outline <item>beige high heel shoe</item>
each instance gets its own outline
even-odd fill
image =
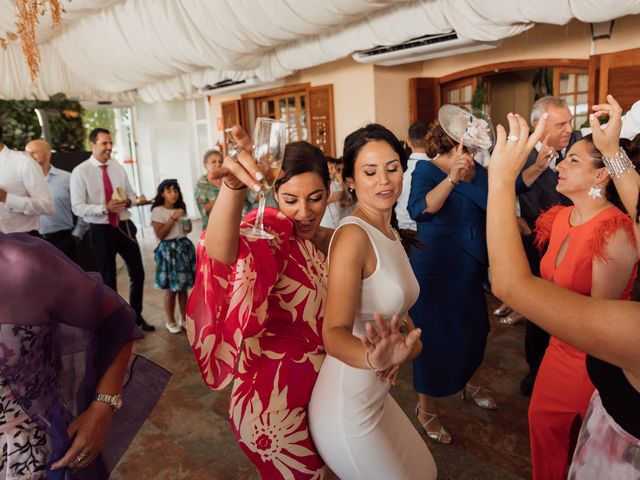
[[[428,427],[431,422],[438,418],[437,414],[428,412],[421,408],[417,403],[415,411],[417,417],[420,422],[423,429],[429,438],[433,439],[433,440],[443,444],[450,444],[452,440],[451,435],[445,430],[443,426],[438,430],[429,430]],[[419,414],[421,413],[429,418],[426,422],[422,423]]]
[[[480,394],[482,387],[480,386],[474,386],[468,383],[467,383],[464,388],[461,392],[461,399],[472,399],[478,407],[487,410],[493,410],[497,409],[497,405],[495,401],[490,397],[486,395],[482,396]]]

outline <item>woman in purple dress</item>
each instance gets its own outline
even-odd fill
[[[132,340],[143,336],[135,324],[135,313],[114,291],[104,285],[98,274],[87,274],[48,243],[25,234],[0,234],[0,294],[4,305],[0,312],[0,475],[4,478],[53,479],[106,479],[161,394],[169,378],[169,373],[141,357],[131,357]],[[128,382],[123,390],[125,374]]]

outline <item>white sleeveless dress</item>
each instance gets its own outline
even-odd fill
[[[437,472],[434,460],[424,440],[388,392],[391,384],[380,380],[373,370],[354,368],[327,354],[311,395],[308,413],[311,436],[323,460],[343,480],[366,480],[435,479]],[[375,228],[357,217],[350,216],[343,219],[338,227],[355,223],[365,230],[373,246],[377,259],[376,269],[372,275],[362,281],[361,297],[352,332],[357,338],[366,334],[365,323],[373,320],[374,313],[380,313],[388,322],[395,313],[403,317],[418,297],[419,287],[399,238],[391,240]]]

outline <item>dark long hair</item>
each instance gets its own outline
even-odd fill
[[[343,150],[343,165],[344,163],[343,176],[346,178],[354,178],[355,168],[355,161],[362,148],[368,143],[378,141],[382,141],[388,144],[398,155],[404,173],[407,167],[408,158],[402,143],[389,129],[380,124],[369,124],[364,127],[357,130],[348,135],[345,139]],[[406,248],[416,247],[417,248],[424,248],[424,244],[400,231],[394,207],[392,210],[391,222],[391,226],[395,229],[400,232],[401,239]]]
[[[274,187],[276,191],[293,177],[305,173],[314,173],[320,176],[328,194],[329,189],[330,179],[326,157],[321,149],[305,141],[295,141],[287,144],[285,148],[282,165],[283,176],[275,182]]]
[[[638,144],[625,138],[620,138],[620,145],[630,158],[635,168],[638,169],[639,164],[638,159],[640,152]],[[601,152],[596,148],[593,142],[593,138],[591,134],[584,137],[580,140],[588,143],[593,162],[593,166],[597,169],[604,168],[605,166]],[[605,189],[605,195],[607,200],[624,212],[628,213],[625,208],[617,191],[613,181],[609,181]]]
[[[344,166],[343,175],[346,178],[354,178],[355,161],[360,151],[367,143],[375,141],[382,141],[387,143],[398,155],[404,172],[407,167],[407,155],[402,144],[392,132],[382,125],[373,123],[359,129],[348,135],[345,139],[343,151],[343,162]]]
[[[175,187],[178,192],[178,198],[175,204],[174,203],[174,208],[178,208],[182,209],[186,211],[186,207],[179,184],[178,183],[177,179],[165,179],[159,184],[157,189],[157,193],[152,202],[151,210],[159,206],[164,206],[165,201],[162,194],[166,189],[172,186]]]

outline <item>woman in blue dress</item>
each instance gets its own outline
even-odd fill
[[[431,161],[418,163],[413,173],[408,208],[409,214],[417,223],[417,238],[422,244],[421,248],[412,248],[410,258],[412,267],[421,287],[419,298],[410,311],[411,318],[423,332],[422,338],[424,345],[422,352],[414,361],[414,387],[419,395],[416,413],[427,435],[440,443],[451,443],[451,436],[443,427],[436,412],[434,397],[444,397],[460,392],[463,398],[471,398],[479,408],[496,409],[496,403],[480,387],[477,380],[477,371],[483,359],[489,327],[488,313],[483,288],[487,270],[487,253],[485,227],[488,187],[486,170],[472,158],[478,148],[491,148],[492,134],[486,122],[471,115],[463,109],[458,109],[461,118],[446,127],[447,134],[437,120],[431,125],[426,135],[427,153]],[[529,186],[540,173],[536,165],[523,174]],[[455,141],[455,123],[462,123]],[[517,188],[526,188],[520,177]]]

